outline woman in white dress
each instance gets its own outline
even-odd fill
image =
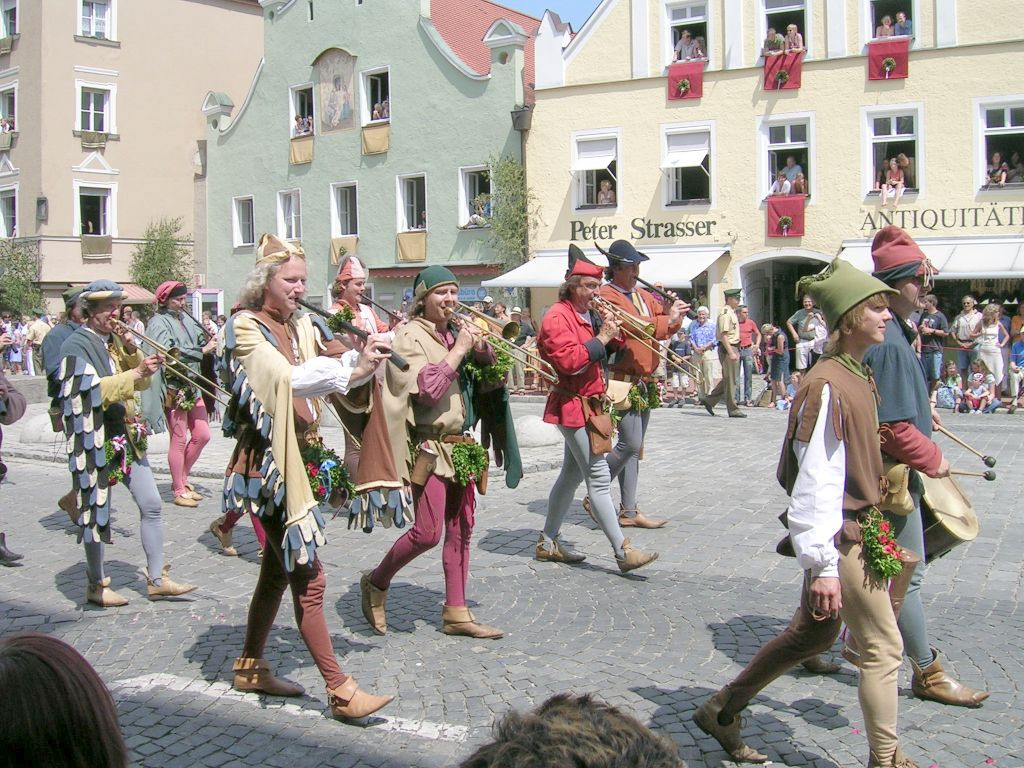
[[[995,380],[997,392],[1001,391],[1002,382],[1005,370],[1002,354],[1002,348],[1008,343],[1009,338],[999,319],[999,306],[995,303],[990,303],[985,308],[983,312],[981,335],[977,339],[978,358],[983,361]]]

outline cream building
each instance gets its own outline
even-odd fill
[[[128,282],[131,255],[151,220],[183,217],[183,236],[194,238],[199,273],[204,272],[204,174],[206,122],[200,108],[214,75],[218,90],[243,97],[262,54],[262,10],[255,0],[0,0],[0,113],[15,129],[0,136],[0,236],[37,239],[42,257],[42,283],[51,309],[63,308],[58,295],[70,283],[83,283],[102,277]],[[217,293],[196,293],[196,307],[218,308]]]
[[[798,305],[792,291],[798,276],[817,270],[840,252],[864,268],[870,265],[869,245],[873,232],[890,221],[908,229],[943,272],[937,287],[946,310],[956,311],[960,291],[975,291],[993,299],[1020,298],[1024,287],[1024,166],[1002,186],[988,184],[992,152],[1024,155],[1024,91],[1012,75],[1024,64],[1024,40],[1010,38],[1016,26],[992,21],[1014,18],[1020,5],[1012,0],[978,3],[953,0],[603,0],[575,36],[553,13],[544,16],[536,42],[536,105],[527,142],[527,177],[540,209],[531,245],[535,260],[485,285],[532,285],[534,318],[552,303],[571,241],[597,256],[592,242],[626,238],[651,257],[640,275],[722,305],[721,289],[741,286],[754,319],[784,321]],[[791,55],[784,60],[799,88],[781,88],[773,75],[765,85],[763,45],[769,25],[784,33],[795,24],[806,48],[800,73]],[[889,50],[869,56],[877,26],[900,10],[910,18],[913,36],[882,40],[882,44],[910,50],[886,67]],[[776,172],[791,155],[805,177],[807,198],[766,199]],[[693,65],[686,79],[669,72],[675,48],[685,31],[702,40],[707,62]],[[878,179],[885,160],[899,156],[906,189],[897,207],[882,207]],[[785,201],[794,213],[785,233],[767,208]]]

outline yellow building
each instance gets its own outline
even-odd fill
[[[888,222],[906,227],[942,272],[937,289],[950,316],[959,292],[974,291],[992,299],[1018,298],[1024,290],[1024,166],[1008,168],[1005,185],[990,184],[989,167],[994,151],[1018,164],[1024,154],[1024,91],[1011,76],[1024,64],[1024,41],[1008,37],[1016,27],[993,20],[1013,18],[1020,5],[1012,0],[978,3],[933,0],[603,0],[576,35],[551,12],[544,17],[536,42],[536,105],[526,147],[528,180],[540,208],[530,244],[534,260],[485,286],[532,286],[535,319],[553,302],[571,241],[598,257],[592,241],[629,240],[651,257],[640,274],[721,306],[721,289],[740,286],[755,321],[784,321],[797,305],[792,289],[798,276],[817,270],[840,252],[862,267],[870,267],[870,237]],[[784,34],[795,25],[806,51],[767,57],[762,54],[769,26]],[[882,203],[879,175],[892,157],[903,180],[902,200]],[[784,182],[803,174],[807,196],[768,197],[772,182],[791,156]],[[895,20],[899,11],[909,18],[913,34],[875,39],[886,15]],[[707,59],[691,61],[685,77],[670,69],[676,50],[698,57],[697,44]],[[789,221],[768,210],[784,203]],[[787,69],[788,79],[780,82],[778,69]]]

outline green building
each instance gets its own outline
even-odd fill
[[[224,306],[232,304],[243,277],[254,263],[256,244],[263,231],[303,243],[309,266],[308,298],[328,304],[339,251],[355,252],[369,266],[372,296],[387,307],[399,308],[417,270],[428,264],[445,264],[461,277],[466,301],[484,295],[479,281],[502,271],[492,244],[489,158],[506,155],[522,163],[521,128],[528,127],[529,112],[522,109],[532,100],[532,47],[539,20],[482,0],[263,0],[265,53],[242,105],[236,108],[229,95],[213,90],[202,106],[209,126],[202,183],[206,212],[206,231],[197,232],[197,243],[205,241],[205,286],[222,289]]]

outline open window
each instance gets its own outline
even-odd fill
[[[917,0],[867,0],[868,8],[867,12],[869,28],[868,39],[881,39],[894,36],[903,36],[914,37],[914,6]]]
[[[13,83],[0,88],[0,122],[0,131],[7,132],[18,131],[17,116],[17,83]]]
[[[996,188],[1010,184],[1024,184],[1024,101],[1019,103],[987,104],[982,106],[982,124],[984,140],[984,159],[981,186],[985,188]]]
[[[791,27],[795,27],[795,31],[802,36],[804,49],[808,50],[808,30],[806,0],[762,0],[764,11],[764,30],[773,29],[780,35],[786,37]],[[759,46],[763,46],[764,35]]]
[[[332,237],[339,237],[351,235],[358,235],[358,216],[357,185],[353,182],[333,184],[331,188],[332,204]]]
[[[484,227],[489,226],[492,214],[492,193],[490,168],[484,165],[460,168],[459,202],[459,216],[458,225],[465,228]]]
[[[573,142],[573,161],[571,169],[573,174],[575,191],[575,209],[580,210],[602,208],[617,209],[617,171],[618,139],[616,135],[591,135],[576,137]]]
[[[809,128],[807,120],[795,121],[768,125],[767,166],[769,188],[777,178],[779,171],[783,172],[791,187],[790,193],[809,195],[811,175],[810,160]]]
[[[5,238],[18,237],[17,226],[17,185],[0,189],[0,237]]]
[[[666,206],[676,206],[711,203],[711,166],[710,162],[711,142],[710,130],[667,130],[664,135],[663,156],[662,167],[666,174]]]
[[[313,88],[311,84],[290,87],[290,121],[292,137],[314,134],[315,118],[315,111],[313,93]]]
[[[895,160],[899,169],[903,170],[904,188],[909,192],[917,191],[920,185],[920,169],[918,162],[921,155],[918,144],[918,116],[916,111],[901,111],[888,113],[872,113],[868,118],[871,145],[870,150],[873,178],[872,189],[876,190],[880,189],[890,166],[890,161]]]
[[[669,2],[665,3],[667,63],[678,60],[682,61],[709,58],[708,47],[709,34],[708,25],[708,9],[706,0],[685,0],[681,2]]]
[[[390,120],[391,105],[390,86],[390,72],[388,67],[366,71],[361,74],[362,100],[362,125],[378,122],[385,122]]]
[[[427,230],[426,194],[425,187],[425,176],[421,175],[399,177],[398,182],[399,199],[398,224],[398,231]]]
[[[233,228],[233,244],[235,248],[255,246],[254,207],[254,201],[252,196],[245,196],[233,198],[232,220]]]
[[[296,189],[278,192],[278,226],[279,236],[286,240],[294,241],[301,240],[302,235],[301,222],[301,210],[300,191]]]
[[[114,26],[114,0],[79,0],[78,34],[83,37],[90,37],[100,39],[115,39]]]
[[[81,235],[112,235],[111,188],[80,186],[78,190],[78,203]]]
[[[18,33],[17,19],[18,5],[18,0],[0,0],[0,37],[10,37]]]

